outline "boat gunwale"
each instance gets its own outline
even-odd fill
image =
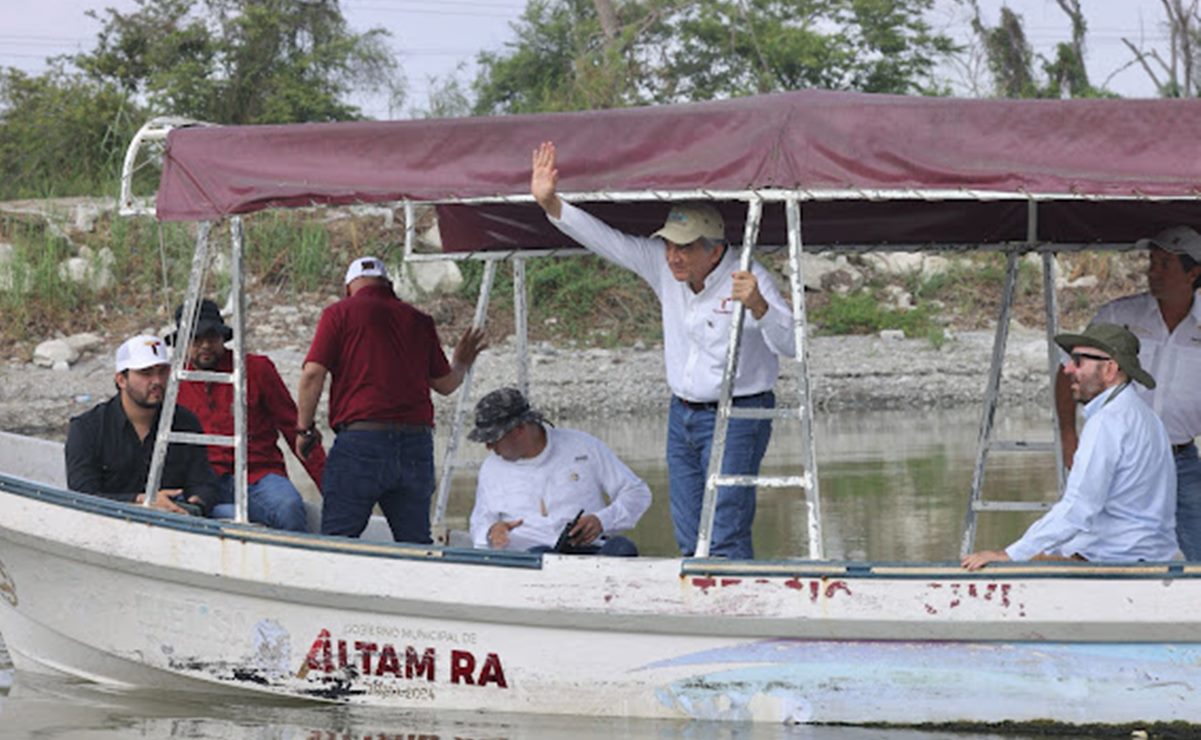
[[[78,511],[231,541],[373,557],[467,565],[481,565],[536,570],[544,568],[544,554],[451,547],[369,542],[327,535],[266,529],[257,525],[184,516],[93,495],[69,491],[0,472],[0,492],[41,501]],[[967,571],[952,562],[836,561],[772,560],[752,561],[711,558],[646,558],[642,560],[679,560],[681,580],[730,579],[750,577],[889,580],[992,581],[1003,579],[1165,580],[1201,578],[1201,564],[1176,561],[1161,563],[1079,563],[1035,562],[1024,564],[996,564],[978,571]]]

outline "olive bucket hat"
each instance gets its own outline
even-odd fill
[[[1094,347],[1108,353],[1117,363],[1120,369],[1130,378],[1137,381],[1150,390],[1156,387],[1155,379],[1141,367],[1138,355],[1140,347],[1139,339],[1127,329],[1119,325],[1104,323],[1092,323],[1080,334],[1063,333],[1055,336],[1055,342],[1066,352],[1072,352],[1076,347],[1083,346]]]

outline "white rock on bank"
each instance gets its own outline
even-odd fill
[[[77,352],[81,354],[102,344],[103,340],[100,336],[92,333],[79,333],[67,337],[63,340],[72,348]]]
[[[816,292],[827,291],[843,295],[859,289],[865,281],[865,277],[861,271],[850,264],[844,255],[832,256],[821,254],[801,254],[801,266],[805,290]],[[787,283],[780,281],[781,291],[788,291]]]
[[[394,282],[394,288],[398,296],[407,301],[414,301],[426,296],[442,294],[450,294],[458,291],[463,281],[462,274],[457,264],[451,261],[433,261],[429,262],[412,262],[401,265],[397,271],[398,276]]]
[[[78,284],[89,283],[93,290],[102,290],[110,286],[113,281],[112,267],[115,261],[113,253],[107,246],[94,253],[90,248],[85,246],[80,248],[80,255],[63,261],[59,266],[59,275],[60,279]]]
[[[892,276],[902,276],[914,274],[925,280],[947,272],[952,264],[950,260],[940,255],[903,252],[873,252],[862,255],[863,262],[877,273]]]
[[[0,242],[0,290],[5,291],[13,290],[12,262],[15,250],[12,244]]]
[[[69,364],[75,362],[79,357],[79,353],[65,339],[55,339],[42,342],[34,349],[33,362],[37,365],[43,367],[54,367],[56,363],[63,362]]]

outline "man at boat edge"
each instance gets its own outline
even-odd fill
[[[273,528],[301,532],[308,531],[305,505],[300,493],[290,480],[278,441],[283,436],[290,450],[294,451],[297,432],[297,411],[295,403],[273,362],[265,355],[246,353],[245,364],[248,506],[248,520]],[[233,369],[233,354],[224,345],[233,338],[233,329],[226,325],[215,302],[205,298],[200,305],[193,339],[188,344],[188,368],[229,374]],[[196,414],[207,434],[234,435],[233,384],[221,382],[185,381],[180,383],[178,402]],[[219,499],[209,516],[228,520],[234,516],[234,449],[225,445],[208,446],[209,461],[218,478]],[[325,462],[324,449],[315,449],[300,461],[319,489]],[[175,311],[176,332],[167,337],[168,344],[177,343],[183,305]]]
[[[164,340],[148,335],[139,335],[126,340],[116,351],[114,380],[118,392],[110,399],[71,419],[64,451],[69,490],[127,502],[143,502],[146,485],[170,369],[170,362]],[[154,508],[181,514],[188,513],[174,498],[181,497],[204,513],[217,501],[217,482],[202,446],[172,443],[168,447],[160,488],[152,504]],[[202,428],[196,416],[180,404],[175,410],[173,430],[200,433]]]
[[[1176,534],[1186,561],[1201,561],[1201,465],[1195,440],[1201,433],[1201,297],[1201,234],[1187,226],[1174,226],[1135,243],[1138,249],[1149,249],[1147,269],[1148,291],[1117,299],[1102,306],[1092,321],[1123,325],[1141,340],[1140,361],[1156,378],[1159,384],[1155,390],[1139,388],[1138,393],[1163,420],[1171,441],[1177,481]],[[1070,467],[1077,442],[1076,419],[1066,377],[1062,371],[1057,378],[1055,391],[1065,463]]]
[[[1108,562],[1165,561],[1172,559],[1178,547],[1175,534],[1176,484],[1169,438],[1160,417],[1129,386],[1135,381],[1147,388],[1155,388],[1156,380],[1139,365],[1139,339],[1127,329],[1113,324],[1093,323],[1081,334],[1058,334],[1054,340],[1070,357],[1064,368],[1074,400],[1083,405],[1084,423],[1075,462],[1069,474],[1062,498],[1017,541],[1003,550],[986,550],[970,554],[961,561],[964,568],[976,571],[991,562],[1037,560],[1075,560]]]
[[[433,437],[434,412],[429,391],[448,395],[456,390],[478,355],[486,346],[483,330],[470,326],[459,340],[448,363],[432,318],[396,296],[383,261],[369,256],[353,260],[344,278],[345,297],[324,309],[302,368],[297,395],[298,408],[296,449],[303,458],[321,440],[314,418],[327,375],[331,375],[328,423],[337,436],[328,456],[323,479],[322,534],[358,537],[367,526],[374,506],[379,503],[396,541],[423,544],[431,543],[429,513],[434,486]]]
[[[468,435],[470,440],[483,443],[491,453],[480,466],[474,507],[470,517],[470,530],[474,547],[611,556],[637,556],[637,546],[629,539],[614,533],[632,529],[651,504],[651,490],[602,441],[582,431],[554,428],[517,388],[503,387],[484,395],[475,407],[475,426]]]
[[[734,406],[772,408],[776,405],[773,389],[779,373],[778,356],[796,356],[791,310],[780,294],[769,272],[755,261],[749,271],[740,271],[738,256],[727,248],[723,218],[711,204],[675,204],[662,228],[649,237],[632,236],[616,230],[557,196],[556,146],[544,141],[532,154],[531,193],[555,227],[591,251],[638,274],[654,291],[661,302],[666,375],[673,395],[669,407],[667,449],[670,505],[676,542],[685,558],[695,552],[713,432],[733,312],[730,301],[740,301],[747,308],[734,393]],[[719,488],[712,533],[711,556],[753,559],[752,528],[756,505],[755,486]],[[771,419],[730,419],[721,473],[757,476],[771,436]]]

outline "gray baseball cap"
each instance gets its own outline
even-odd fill
[[[1179,225],[1160,231],[1153,237],[1141,239],[1136,242],[1136,248],[1144,249],[1156,246],[1161,248],[1168,252],[1187,255],[1197,262],[1201,262],[1201,234],[1189,226]]]

